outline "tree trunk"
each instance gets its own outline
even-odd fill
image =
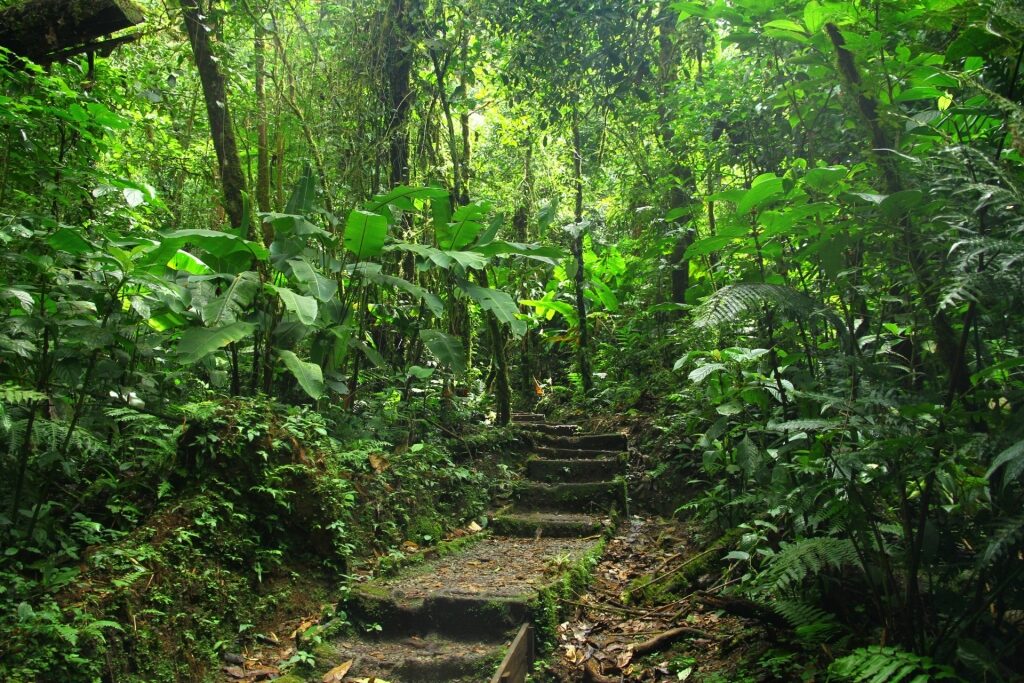
[[[244,204],[245,181],[237,149],[227,97],[226,83],[212,52],[209,33],[203,23],[204,9],[200,7],[199,0],[180,0],[187,31],[200,77],[213,141],[218,161],[226,212],[232,227],[254,240],[259,240],[251,220],[247,219]]]
[[[413,64],[413,54],[411,36],[412,30],[409,19],[409,6],[413,0],[390,0],[386,20],[388,24],[382,36],[387,46],[383,70],[387,83],[387,102],[389,117],[386,133],[390,171],[390,186],[407,184],[409,177],[409,146],[408,121],[411,104],[411,89],[410,82]]]
[[[572,250],[577,262],[575,278],[575,299],[579,330],[578,367],[585,395],[589,394],[593,388],[593,382],[589,359],[589,334],[584,293],[585,285],[585,274],[583,250],[584,242],[584,232],[582,228],[583,206],[582,150],[578,107],[574,107],[572,125],[575,194],[575,208],[574,215],[577,229],[572,242]]]
[[[268,120],[265,87],[265,48],[264,29],[260,22],[254,22],[254,59],[257,130],[257,169],[256,196],[258,208],[262,212],[271,212],[270,187],[270,160],[268,134]]]
[[[696,193],[696,184],[693,172],[679,161],[683,153],[675,148],[675,134],[668,108],[662,103],[658,110],[661,142],[666,153],[672,160],[670,173],[676,179],[669,192],[668,201],[671,209],[687,209],[671,224],[678,233],[670,258],[672,303],[685,304],[689,281],[689,260],[684,256],[693,239],[693,230],[687,225],[693,221],[692,198]],[[659,53],[659,87],[662,102],[667,98],[670,84],[678,83],[678,66],[680,54],[678,44],[678,13],[666,7],[661,14],[658,37]]]

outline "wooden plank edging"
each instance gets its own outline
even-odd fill
[[[534,660],[534,630],[532,624],[524,623],[513,640],[505,657],[502,661],[490,683],[525,683],[526,678],[532,667]]]

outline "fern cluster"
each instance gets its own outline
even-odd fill
[[[960,680],[949,667],[937,665],[931,658],[917,655],[894,647],[871,646],[858,649],[846,656],[835,661],[830,668],[830,672],[846,680],[862,683],[927,683],[931,681]]]

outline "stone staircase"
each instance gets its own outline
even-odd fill
[[[391,683],[479,683],[492,680],[522,683],[522,673],[504,677],[494,672],[518,627],[531,620],[544,592],[557,585],[567,570],[597,550],[601,536],[616,515],[626,512],[624,434],[580,434],[577,426],[547,424],[543,415],[519,413],[512,416],[530,450],[523,481],[514,490],[510,503],[490,516],[491,533],[470,539],[449,554],[433,557],[408,567],[396,577],[376,579],[356,587],[346,606],[353,620],[374,630],[365,637],[347,638],[318,648],[317,660],[330,668],[352,661],[349,678],[378,678]]]

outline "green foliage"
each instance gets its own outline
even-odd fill
[[[861,681],[871,683],[898,683],[902,681],[913,681],[917,683],[945,680],[959,680],[950,668],[937,665],[928,657],[923,657],[891,647],[873,646],[859,649],[833,663],[830,668],[830,672],[846,680]]]

